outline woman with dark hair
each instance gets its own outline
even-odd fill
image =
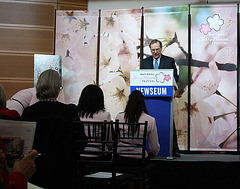
[[[111,119],[110,113],[105,111],[104,99],[104,95],[102,90],[99,86],[91,84],[85,87],[82,91],[77,107],[78,109],[78,113],[81,121],[105,121],[105,119],[108,123]],[[94,147],[86,147],[85,150],[94,151],[98,151],[101,149]],[[85,128],[85,132],[87,135],[88,131],[88,129],[86,126]],[[111,149],[111,146],[108,146],[108,149]],[[92,156],[95,157],[95,155]]]
[[[79,115],[81,121],[105,121],[103,120],[111,121],[111,118],[110,113],[105,111],[104,98],[103,92],[99,86],[91,84],[89,85],[88,85],[83,89],[77,106]]]
[[[146,121],[148,121],[147,131],[147,135],[149,144],[150,152],[146,153],[146,157],[147,155],[152,158],[156,156],[160,149],[160,145],[158,140],[158,136],[155,118],[149,115],[145,104],[145,99],[143,95],[140,91],[136,90],[129,95],[129,98],[124,112],[119,113],[116,118],[117,119],[121,122],[126,122],[131,123],[135,122],[139,123],[143,123]],[[134,141],[130,141],[129,144],[129,150],[132,150],[131,146]],[[121,152],[123,149],[119,148],[117,152]],[[126,143],[122,145],[127,145]],[[125,151],[127,149],[125,148],[124,148]],[[132,158],[136,158],[138,157],[134,157]]]

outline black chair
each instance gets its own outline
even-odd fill
[[[127,186],[127,184],[130,179],[129,175],[117,173],[116,170],[117,143],[118,125],[114,122],[108,122],[106,121],[102,122],[78,121],[74,121],[75,129],[75,143],[77,179],[77,184],[78,188],[113,188],[111,189],[120,188],[125,188],[125,182]],[[81,127],[85,127],[85,133],[89,139],[86,140],[82,140],[78,138],[78,132]],[[78,149],[81,143],[87,144],[86,150]]]
[[[59,116],[49,116],[51,117],[27,119],[30,121],[35,121],[37,122],[34,141],[33,144],[33,149],[36,149],[42,156],[35,158],[36,170],[34,175],[30,178],[29,182],[38,186],[45,188],[60,188],[64,189],[67,188],[71,189],[75,188],[74,183],[75,183],[74,162],[74,140],[73,123]]]
[[[124,173],[130,173],[134,175],[133,180],[135,184],[135,188],[151,188],[151,174],[150,176],[151,171],[154,167],[154,164],[150,163],[149,158],[145,155],[146,145],[146,138],[148,121],[144,123],[131,123],[119,122],[119,127],[117,149],[118,149],[117,166],[117,171]]]

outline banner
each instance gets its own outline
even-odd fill
[[[237,77],[237,5],[214,5],[212,6],[191,6],[192,28],[191,26],[192,40],[192,73],[191,96],[191,110],[190,114],[191,118],[190,135],[190,150],[211,151],[236,151],[237,147]],[[184,108],[180,102],[178,109]]]
[[[130,71],[139,68],[139,59],[138,55],[139,51],[141,24],[141,9],[127,10],[110,10],[102,11],[101,18],[100,54],[99,77],[99,83],[104,93],[106,110],[110,112],[112,119],[115,119],[116,115],[120,112],[124,111],[128,97],[130,93]]]
[[[98,11],[62,11],[58,10],[56,13],[56,48],[55,55],[62,55],[62,66],[63,86],[64,98],[65,103],[73,103],[77,104],[82,90],[86,85],[91,84],[96,84],[96,78],[97,45],[98,23]]]

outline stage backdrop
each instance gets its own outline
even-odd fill
[[[129,94],[129,74],[131,69],[140,69],[140,44],[141,28],[144,33],[144,58],[150,55],[148,45],[151,40],[157,38],[163,42],[163,54],[175,58],[180,78],[178,85],[182,90],[182,94],[174,100],[174,119],[177,131],[180,150],[215,151],[237,151],[237,117],[236,113],[237,95],[237,73],[236,69],[237,63],[237,5],[213,6],[191,6],[148,8],[143,9],[144,25],[141,24],[142,14],[142,9],[126,10],[92,11],[56,11],[56,55],[62,55],[64,95],[66,103],[77,103],[82,89],[88,84],[98,83],[104,92],[106,108],[114,120],[117,113],[124,110]],[[188,53],[192,54],[191,73],[187,72],[189,67]],[[188,105],[188,89],[189,83],[191,88],[190,95],[191,103]],[[192,43],[190,51],[188,52],[188,42]],[[97,44],[100,46],[98,58]],[[187,19],[190,12],[191,22]],[[188,116],[190,116],[190,125],[188,125]],[[187,77],[192,78],[189,82]]]
[[[205,150],[236,150],[237,146],[237,105],[237,33],[237,5],[222,5],[220,6],[207,6],[205,7],[191,6],[192,23],[192,48],[193,62],[199,61],[196,66],[192,66],[192,77],[193,83],[191,86],[191,102],[192,108],[190,142],[190,146],[192,150],[198,149]]]
[[[63,90],[66,103],[73,103],[77,104],[81,92],[84,87],[88,84],[96,84],[96,80],[97,44],[98,22],[98,12],[96,11],[91,12],[77,11],[56,11],[56,44],[55,55],[62,55],[62,62]]]
[[[100,54],[99,77],[99,82],[100,86],[104,92],[105,98],[106,109],[111,112],[111,117],[112,115],[113,120],[119,112],[124,111],[128,97],[130,93],[130,70],[135,69],[139,69],[138,48],[140,44],[141,18],[141,9],[136,9],[132,10],[120,10],[102,11],[101,18]]]

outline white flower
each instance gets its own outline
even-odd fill
[[[208,16],[207,21],[209,24],[211,29],[214,29],[215,31],[219,31],[221,27],[224,23],[224,20],[219,18],[221,17],[217,14],[214,14],[213,17],[209,17]]]
[[[218,76],[218,72],[216,64],[213,62],[209,62],[209,68],[201,68],[192,75],[193,83],[191,86],[191,93],[190,116],[190,121],[191,129],[190,127],[191,144],[191,148],[195,148],[202,147],[206,141],[214,126],[214,121],[213,117],[216,113],[215,109],[210,104],[205,101],[205,99],[213,95],[217,89],[219,85],[220,80],[221,80]],[[174,118],[176,125],[177,130],[187,131],[188,101],[188,89],[187,87],[181,98],[175,99],[174,104],[177,104],[174,107]]]
[[[164,82],[165,74],[164,76],[163,72],[159,72],[161,73],[156,74],[156,78],[157,82],[161,82],[162,84]]]
[[[193,73],[192,79],[194,83],[191,85],[192,93],[193,94],[191,99],[192,101],[192,103],[198,102],[212,95],[216,91],[222,78],[218,77],[218,69],[214,61],[213,61],[209,63],[209,68],[201,68],[197,71]]]

